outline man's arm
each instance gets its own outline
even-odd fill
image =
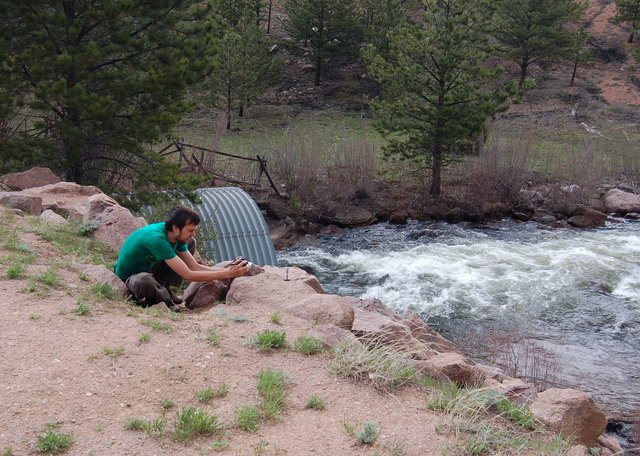
[[[245,275],[249,271],[246,260],[240,263],[226,268],[213,268],[198,264],[189,252],[180,252],[178,256],[165,261],[170,268],[184,279],[191,282],[196,281],[203,281],[207,282],[213,280],[221,280],[233,278]]]

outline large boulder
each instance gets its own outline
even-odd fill
[[[607,420],[604,414],[588,393],[574,389],[567,389],[551,388],[537,395],[536,400],[531,403],[529,408],[535,418],[553,429],[574,437],[577,442],[592,447],[606,428]]]
[[[319,339],[325,348],[332,348],[338,345],[348,345],[361,344],[357,338],[351,331],[332,325],[323,324],[321,325],[316,325],[307,331],[307,335]]]
[[[42,198],[42,206],[44,210],[49,209],[62,216],[71,220],[82,221],[86,212],[85,204],[88,197],[102,193],[98,187],[92,186],[84,186],[69,182],[58,182],[60,183],[51,184],[24,190],[20,193],[35,196]]]
[[[363,208],[352,205],[339,205],[332,211],[331,218],[337,225],[345,227],[354,227],[370,225],[375,220],[375,215]]]
[[[40,219],[46,223],[57,224],[66,224],[69,222],[65,218],[49,209],[47,209],[40,214]]]
[[[18,192],[9,192],[0,194],[0,205],[8,206],[12,208],[21,210],[24,213],[28,213],[34,215],[40,215],[42,211],[42,198],[35,196],[25,195]]]
[[[409,328],[390,317],[381,313],[368,311],[357,308],[357,303],[354,312],[354,321],[351,330],[357,337],[392,344],[407,341],[412,338]]]
[[[415,313],[410,311],[405,311],[401,317],[401,322],[407,326],[411,332],[411,335],[429,347],[432,351],[440,353],[449,352],[458,352],[457,348],[454,344],[443,337],[431,328],[430,328],[426,322]]]
[[[128,293],[125,283],[112,271],[103,265],[87,264],[75,262],[70,266],[78,272],[87,276],[97,283],[105,283],[111,286],[112,289],[121,296],[126,296]]]
[[[226,284],[218,280],[214,280],[209,282],[192,282],[187,288],[184,293],[184,298],[185,306],[190,309],[206,308],[214,305],[217,301],[221,301],[225,298],[229,288]]]
[[[623,191],[619,189],[610,189],[604,196],[604,205],[607,211],[612,213],[616,213],[624,215],[628,213],[633,213],[640,212],[640,195]]]
[[[85,201],[85,214],[82,222],[93,220],[101,223],[95,233],[95,238],[112,248],[115,252],[119,251],[127,237],[134,231],[146,225],[146,221],[141,218],[133,216],[129,210],[117,204],[117,202],[103,193],[99,193],[91,196]]]
[[[285,280],[281,274],[268,270],[263,274],[247,277],[240,277],[233,280],[225,302],[230,305],[247,305],[282,311],[291,314],[315,324],[332,324],[342,328],[350,330],[353,324],[354,314],[352,306],[356,298],[317,293],[312,287],[301,281]]]
[[[568,223],[579,228],[585,228],[600,227],[604,226],[607,219],[607,215],[592,208],[582,205],[578,205],[568,220]]]
[[[0,176],[0,182],[13,190],[21,191],[22,190],[35,187],[40,187],[45,185],[58,183],[62,180],[56,176],[49,168],[39,167],[35,167],[23,172],[12,173]]]
[[[459,353],[441,353],[428,360],[419,362],[417,366],[422,372],[426,372],[438,379],[447,379],[459,385],[472,385],[476,383],[477,379],[476,372],[465,357]]]
[[[518,405],[526,405],[532,402],[537,396],[537,392],[535,386],[520,379],[506,377],[500,381],[493,378],[486,378],[484,382],[484,386],[489,389],[496,391]],[[477,366],[474,366],[477,373],[478,371]]]
[[[325,294],[326,292],[316,277],[302,269],[297,267],[286,267],[282,268],[267,265],[262,268],[266,272],[277,275],[286,281],[299,281],[309,286],[317,293]]]

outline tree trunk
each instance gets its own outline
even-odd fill
[[[319,54],[316,58],[315,80],[314,83],[315,87],[320,85],[320,77],[322,64],[322,60],[320,55]]]
[[[443,146],[439,141],[434,147],[433,157],[432,172],[432,179],[430,191],[430,195],[437,196],[441,194],[441,176],[443,157]]]
[[[268,11],[267,22],[267,26],[266,33],[269,34],[270,32],[271,19],[272,11],[272,0],[269,1]]]
[[[243,116],[244,118],[244,106],[242,105],[239,106],[238,117],[242,118]]]
[[[526,78],[528,66],[528,61],[524,59],[523,60],[520,64],[521,69],[520,76],[518,83],[518,89],[517,91],[519,96],[522,93],[522,89],[524,85]]]
[[[579,51],[576,53],[572,75],[570,83],[570,87],[573,87],[575,79],[577,72],[578,65],[579,59]]]

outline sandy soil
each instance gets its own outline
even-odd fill
[[[271,313],[263,309],[220,306],[198,313],[152,315],[124,302],[89,300],[93,315],[83,317],[74,312],[81,297],[92,285],[68,267],[71,257],[61,257],[55,248],[23,230],[30,223],[27,218],[17,218],[16,234],[37,254],[36,263],[29,265],[25,280],[6,279],[15,252],[0,249],[0,297],[2,343],[0,347],[0,450],[3,455],[35,455],[36,438],[48,424],[57,423],[59,432],[70,434],[74,442],[67,455],[162,455],[229,454],[346,455],[389,454],[383,448],[401,442],[405,455],[437,455],[450,442],[450,437],[439,435],[435,427],[445,418],[426,409],[423,391],[409,386],[391,395],[378,393],[369,385],[338,377],[328,369],[328,355],[304,356],[292,350],[264,354],[249,346],[248,340],[263,328],[277,328],[287,333],[290,341],[309,328],[309,324],[286,314],[279,325],[270,322]],[[278,421],[261,423],[258,432],[250,433],[233,427],[235,409],[258,403],[257,376],[263,368],[285,370],[289,383],[286,410]],[[177,410],[184,406],[196,406],[217,414],[226,429],[224,436],[198,438],[187,444],[177,443],[171,436]],[[167,426],[163,436],[153,437],[141,431],[124,430],[125,422],[132,418],[156,419],[163,416],[161,402],[164,398],[173,401],[177,407],[164,413]],[[377,423],[381,431],[375,448],[358,444],[355,438],[346,432],[344,424],[361,426],[367,422]],[[50,289],[40,284],[29,293],[29,279],[48,270],[54,264],[64,284]],[[205,405],[198,402],[196,392],[208,387],[215,388],[223,383],[229,386],[228,394]],[[171,333],[155,332],[141,323],[152,318],[171,326]],[[327,406],[323,411],[308,410],[304,406],[314,393],[323,398]],[[213,326],[221,337],[220,346],[211,346],[205,339],[206,331]],[[216,440],[227,442],[227,448],[215,449],[209,446]],[[104,349],[122,349],[121,356],[109,357]],[[150,334],[150,342],[140,344],[139,339],[142,333]],[[9,233],[3,228],[3,241]]]

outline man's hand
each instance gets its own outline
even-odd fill
[[[243,258],[240,257],[235,259],[228,268],[230,277],[228,278],[233,278],[242,276],[246,275],[249,271],[249,262]]]

